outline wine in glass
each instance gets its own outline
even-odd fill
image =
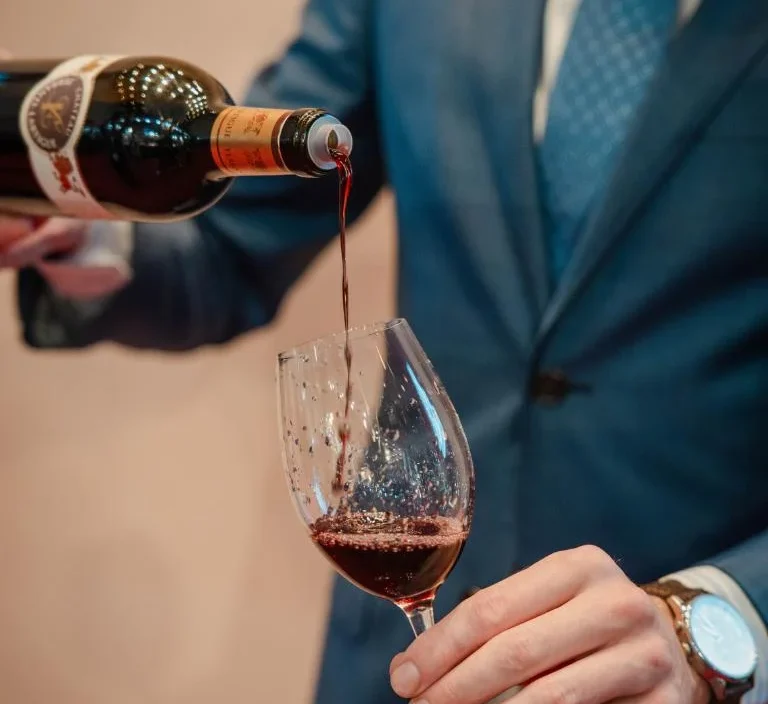
[[[474,499],[474,473],[468,445],[456,411],[406,320],[399,319],[353,329],[285,351],[278,358],[279,403],[285,467],[293,501],[314,542],[343,576],[367,592],[395,603],[407,615],[416,636],[434,623],[433,602],[437,591],[459,558],[470,528]]]

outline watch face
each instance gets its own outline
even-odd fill
[[[739,681],[747,679],[754,673],[757,662],[757,647],[753,636],[743,617],[728,601],[713,595],[701,595],[692,600],[689,607],[688,624],[693,643],[707,664],[719,674],[729,679]]]

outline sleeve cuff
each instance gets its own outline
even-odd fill
[[[743,704],[763,704],[768,701],[768,631],[760,615],[745,592],[734,579],[720,569],[706,565],[695,567],[666,576],[659,581],[674,579],[687,587],[702,589],[725,599],[735,606],[744,617],[753,633],[758,649],[758,666],[755,676],[755,688],[743,698]]]

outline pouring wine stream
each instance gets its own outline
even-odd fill
[[[350,325],[347,256],[347,218],[353,175],[348,151],[331,128],[327,134],[327,151],[338,169],[340,254],[342,259],[343,361],[339,354],[340,335],[332,335],[278,355],[279,386],[285,465],[293,501],[315,544],[343,577],[368,593],[394,603],[405,613],[416,636],[434,624],[433,604],[436,593],[458,560],[468,535],[474,504],[474,472],[468,445],[457,414],[423,349],[404,318],[352,329]],[[343,418],[339,418],[337,389],[345,388]],[[364,436],[359,462],[351,437]],[[354,359],[356,382],[351,382]],[[361,397],[352,401],[353,391]]]

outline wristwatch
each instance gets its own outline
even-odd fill
[[[731,603],[719,596],[697,589],[691,589],[674,580],[646,584],[642,587],[647,594],[663,599],[671,610],[678,638],[691,666],[708,684],[712,691],[712,701],[736,704],[754,687],[754,676],[758,662],[758,652],[756,642],[744,617]]]

